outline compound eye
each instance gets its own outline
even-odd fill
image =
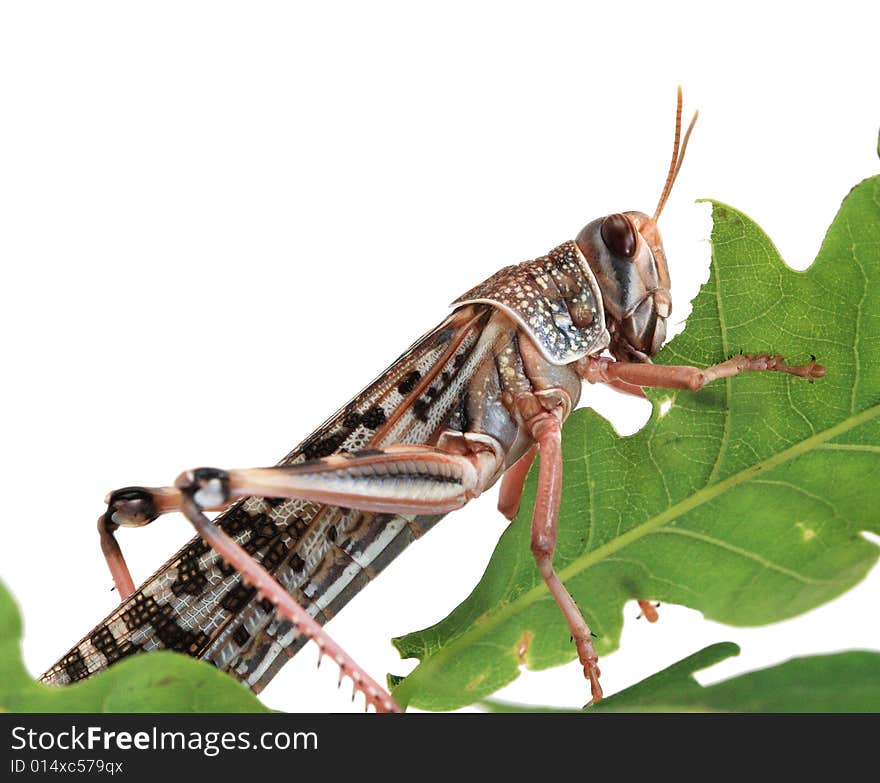
[[[609,250],[616,256],[627,258],[632,258],[636,251],[636,239],[634,229],[629,219],[621,214],[612,214],[604,219],[600,230],[602,238]]]

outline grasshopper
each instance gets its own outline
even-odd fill
[[[289,658],[311,640],[376,711],[399,711],[394,699],[329,636],[322,626],[412,541],[440,520],[501,480],[498,509],[510,520],[518,511],[524,480],[538,451],[541,455],[530,545],[538,569],[568,625],[594,703],[601,698],[600,672],[588,625],[552,566],[562,485],[561,430],[579,398],[583,382],[604,383],[621,392],[644,397],[643,387],[699,390],[709,382],[747,371],[780,371],[813,381],[826,371],[813,359],[806,365],[788,366],[781,356],[743,354],[708,368],[653,365],[651,358],[663,345],[672,304],[668,268],[657,222],[677,176],[697,113],[681,139],[682,96],[679,88],[672,159],[654,216],[632,210],[591,221],[572,239],[537,259],[504,268],[454,301],[452,314],[411,346],[391,366],[274,467],[238,470],[200,468],[183,472],[169,488],[126,487],[110,493],[98,524],[101,545],[122,604],[42,676],[42,682],[59,685],[83,679],[132,654],[167,648],[209,661],[259,693]],[[171,511],[181,511],[199,533],[137,590],[113,533],[121,526],[142,526]],[[649,619],[656,616],[650,603],[639,601]],[[221,511],[213,521],[203,512]]]

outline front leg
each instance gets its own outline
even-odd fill
[[[617,362],[609,359],[588,357],[581,361],[579,372],[589,382],[613,383],[618,382],[640,386],[698,391],[714,380],[734,376],[742,372],[751,371],[757,372],[768,371],[784,372],[811,381],[825,376],[825,368],[817,363],[814,356],[806,365],[787,365],[781,355],[755,354],[742,354],[733,357],[724,362],[702,369],[691,366],[659,365],[643,363]]]

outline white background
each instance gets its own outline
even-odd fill
[[[5,3],[0,14],[0,197],[3,489],[0,573],[24,609],[26,664],[38,675],[115,605],[93,527],[105,492],[120,485],[168,483],[183,468],[204,464],[233,467],[272,464],[445,314],[448,302],[505,264],[542,254],[598,216],[625,209],[654,210],[670,156],[675,86],[684,85],[686,111],[701,110],[685,166],[661,222],[671,266],[676,319],[682,319],[708,267],[708,208],[694,199],[712,196],[742,209],[761,223],[793,266],[807,266],[847,190],[879,169],[874,148],[880,119],[876,85],[878,11],[869,3],[800,4],[789,12],[768,3],[707,4],[408,3]],[[471,591],[504,527],[491,493],[450,517],[411,548],[329,625],[329,630],[375,677],[408,672],[415,662],[399,660],[388,639],[440,620]],[[790,622],[753,630],[717,626],[689,610],[663,606],[660,624],[636,622],[636,605],[627,605],[622,649],[602,662],[604,687],[610,694],[715,641],[737,640],[744,653],[701,677],[705,682],[814,651],[880,647],[876,608],[878,573],[839,600]],[[353,710],[330,665],[315,672],[315,651],[308,647],[275,678],[263,697],[275,709]],[[136,579],[145,577],[192,533],[175,515],[121,537]],[[575,665],[523,676],[498,696],[531,703],[583,704],[587,690]],[[614,399],[613,420],[622,433],[636,430],[648,414],[636,401]]]

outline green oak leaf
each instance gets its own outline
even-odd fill
[[[854,651],[798,658],[764,669],[743,674],[703,688],[694,678],[693,674],[739,653],[738,645],[727,642],[709,646],[636,684],[604,700],[585,712],[589,713],[604,712],[799,712],[880,712],[880,652]],[[578,712],[545,707],[531,707],[487,700],[483,705],[489,712]]]
[[[880,530],[880,363],[874,359],[880,351],[880,177],[873,177],[851,190],[830,228],[814,264],[804,273],[787,268],[768,237],[745,214],[713,201],[712,260],[709,279],[698,294],[685,330],[658,355],[657,363],[708,366],[738,352],[783,354],[793,364],[817,354],[828,375],[814,384],[783,374],[751,373],[717,382],[698,393],[656,390],[647,392],[654,408],[650,422],[634,436],[619,437],[607,421],[589,409],[575,410],[564,429],[564,483],[555,566],[596,635],[597,652],[605,656],[619,645],[625,601],[638,597],[694,607],[713,620],[734,625],[760,625],[792,617],[831,599],[860,581],[877,560],[879,549],[859,533]],[[411,674],[393,683],[398,702],[432,710],[452,709],[480,700],[516,678],[522,665],[539,670],[567,662],[576,656],[568,631],[530,556],[529,526],[537,479],[534,468],[525,489],[520,515],[502,536],[484,575],[470,596],[438,625],[393,640],[402,656],[421,659]]]
[[[210,665],[173,652],[155,652],[131,657],[118,663],[110,669],[87,680],[63,687],[44,685],[32,679],[25,669],[20,653],[21,621],[14,599],[0,582],[0,711],[19,713],[86,713],[109,712],[144,713],[177,712],[269,712],[250,691],[233,679]]]

